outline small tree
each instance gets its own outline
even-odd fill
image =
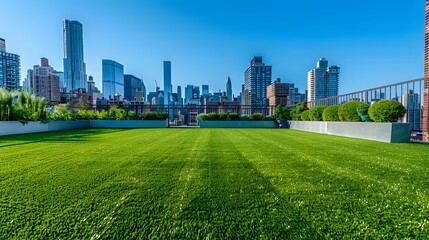
[[[278,105],[276,108],[275,114],[277,119],[284,120],[291,120],[291,113],[290,115],[291,110],[288,106],[284,106]]]
[[[305,103],[306,102],[300,102],[291,110],[290,115],[291,119],[294,120],[301,120],[301,115],[304,111],[308,109]]]

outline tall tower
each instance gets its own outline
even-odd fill
[[[171,61],[164,61],[163,63],[163,67],[164,85],[164,105],[168,105],[170,104],[171,94],[172,93],[171,88]]]
[[[229,101],[230,101],[234,100],[232,98],[232,86],[231,81],[229,76],[228,75],[228,79],[226,83],[226,94]]]
[[[266,65],[263,62],[263,57],[254,57],[251,61],[249,68],[245,72],[245,77],[243,95],[243,100],[242,105],[246,105],[252,108],[257,107],[264,107],[268,106],[268,101],[266,92],[267,86],[271,84],[272,78],[272,66]],[[252,114],[252,111],[246,111],[246,114]]]
[[[324,58],[320,58],[320,59],[317,63],[317,68],[313,69],[308,72],[308,87],[307,85],[308,92],[307,101],[312,101],[330,97],[338,95],[339,81],[340,68],[334,65],[335,66],[328,67],[328,60]]]
[[[426,0],[426,14],[425,35],[425,42],[424,63],[424,78],[425,76],[424,85],[424,89],[423,110],[423,117],[422,122],[423,120],[422,129],[423,139],[421,139],[425,142],[429,142],[429,102],[428,104],[429,92],[428,94],[429,88],[429,0]]]
[[[83,41],[82,24],[77,21],[73,21],[64,19],[63,22],[64,51],[64,57],[63,61],[64,67],[64,79],[66,87],[66,92],[74,92],[80,89],[86,89],[87,85],[86,76],[86,67],[84,61],[83,45]]]

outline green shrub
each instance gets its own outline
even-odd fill
[[[243,114],[241,115],[240,116],[240,120],[244,121],[249,120],[250,120],[250,117],[248,115],[244,114]]]
[[[125,120],[126,118],[127,113],[126,112],[124,109],[116,108],[118,107],[114,106],[108,111],[107,118],[109,120]]]
[[[13,118],[19,121],[24,124],[28,121],[47,121],[47,114],[46,112],[47,102],[44,97],[29,94],[28,92],[19,92],[16,97],[16,99],[13,103],[13,107],[11,112]],[[8,105],[8,101],[6,98],[6,106]]]
[[[107,119],[107,115],[108,115],[107,111],[103,110],[101,111],[95,111],[95,119],[100,120],[105,120]]]
[[[271,116],[265,116],[265,118],[264,116],[262,120],[265,121],[272,121],[275,119]]]
[[[259,113],[253,113],[251,116],[252,120],[256,121],[260,121],[263,120],[264,117],[263,114]]]
[[[298,120],[296,121],[302,120],[301,115],[302,113],[308,109],[305,103],[306,102],[300,102],[291,110],[290,115],[291,119],[294,120]]]
[[[358,101],[351,101],[346,103],[339,106],[338,109],[338,116],[340,120],[340,121],[347,122],[358,122],[362,121],[362,120],[357,111],[359,109],[365,108],[368,104]]]
[[[63,105],[59,105],[55,107],[54,113],[58,116],[57,119],[60,120],[71,120],[75,119],[75,115],[72,112],[68,107],[69,106]]]
[[[371,119],[376,122],[397,122],[400,117],[403,117],[406,111],[405,107],[400,103],[398,101],[390,100],[379,100],[381,101],[374,102],[369,108],[368,113]]]
[[[166,112],[157,112],[156,115],[156,120],[166,120],[168,117],[168,113]]]
[[[208,114],[208,120],[218,120],[218,114],[214,112],[212,112]]]
[[[276,108],[275,114],[277,119],[284,120],[291,120],[291,110],[288,106],[284,106],[278,105]]]
[[[309,109],[308,117],[310,120],[311,121],[320,121],[324,118],[322,117],[323,113],[324,109],[325,111],[326,106],[318,106],[314,107],[311,107],[313,108]]]
[[[147,112],[149,113],[145,113],[143,117],[143,120],[155,120],[157,119],[157,115],[156,112]]]
[[[96,114],[94,110],[85,110],[81,109],[75,114],[75,118],[81,120],[91,120],[96,119]]]
[[[309,116],[309,110],[307,110],[303,111],[300,115],[301,120],[300,118],[300,120],[305,121],[310,121]]]
[[[197,116],[197,120],[200,121],[207,121],[208,119],[208,115],[206,114],[200,114]]]
[[[334,106],[330,106],[326,107],[324,111],[323,112],[322,117],[323,121],[340,121],[338,114],[338,110],[339,106],[337,105],[332,105]]]
[[[11,119],[12,118],[13,104],[13,94],[7,90],[3,88],[0,88],[0,121],[6,121]]]
[[[168,113],[166,112],[148,112],[146,113],[141,113],[134,117],[135,118],[131,118],[128,120],[135,120],[133,119],[144,120],[166,120],[168,117]],[[129,115],[129,112],[128,113]]]
[[[230,113],[229,116],[230,120],[240,120],[240,117],[238,113]]]
[[[135,112],[130,110],[130,111],[127,112],[127,114],[126,119],[129,120],[136,120],[137,118],[137,114],[136,116]]]
[[[221,120],[227,120],[228,116],[229,115],[225,112],[222,112],[218,114],[218,119]]]

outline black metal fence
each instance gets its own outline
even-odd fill
[[[167,112],[169,116],[170,124],[178,126],[183,125],[188,125],[190,126],[197,125],[197,117],[199,114],[218,113],[224,112],[229,113],[236,113],[240,115],[250,115],[254,113],[260,113],[266,116],[274,115],[275,110],[275,106],[260,106],[240,105],[236,104],[230,105],[226,104],[222,105],[202,105],[192,104],[170,105],[163,105],[144,103],[135,103],[131,102],[125,103],[120,102],[115,104],[103,105],[97,105],[97,110],[108,110],[114,106],[129,111],[133,111],[137,114],[151,112]]]

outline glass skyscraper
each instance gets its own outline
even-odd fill
[[[5,88],[11,91],[19,89],[20,85],[20,57],[19,55],[6,52],[6,45],[4,39],[0,38],[0,88]]]
[[[246,105],[252,107],[259,107],[268,106],[267,91],[267,86],[271,85],[272,77],[272,66],[266,65],[263,62],[263,57],[254,57],[251,62],[249,68],[245,72],[245,77],[243,94],[242,105]],[[249,112],[246,114],[251,114],[250,110]]]
[[[81,22],[68,20],[64,19],[63,22],[64,51],[64,57],[63,61],[64,67],[64,80],[66,87],[66,92],[74,92],[80,89],[86,89],[87,85],[86,76],[86,67],[84,62],[83,43],[83,39],[82,26]]]
[[[146,89],[142,79],[138,78],[133,75],[129,74],[125,74],[124,77],[124,97],[125,99],[130,101],[134,101],[136,97],[136,91],[140,91],[143,92],[143,96],[147,95],[146,94]]]
[[[164,61],[163,63],[163,67],[164,85],[164,103],[165,105],[169,105],[171,100],[171,92],[172,94],[171,88],[172,90],[171,83],[171,62],[169,61]]]
[[[115,61],[111,60],[107,60],[103,59],[102,62],[102,77],[103,95],[106,100],[112,99],[116,96],[120,95],[120,96],[124,97],[124,67],[120,64]]]

